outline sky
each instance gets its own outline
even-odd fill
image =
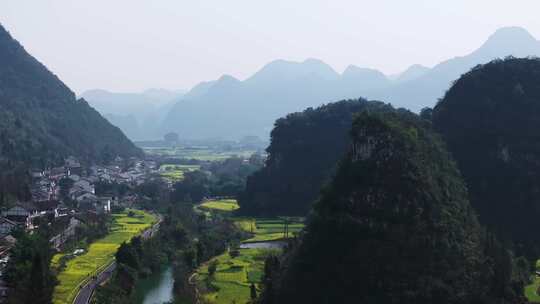
[[[97,88],[118,92],[136,92],[151,88],[188,89],[200,82],[216,79],[225,73],[244,80],[269,62],[276,59],[302,61],[308,58],[317,58],[331,65],[336,71],[341,72],[350,64],[378,69],[387,74],[397,73],[416,63],[432,66],[446,59],[469,53],[480,46],[496,29],[506,26],[520,26],[526,28],[534,37],[540,37],[540,0],[454,0],[450,1],[418,0],[328,0],[213,0],[94,0],[90,1],[64,0],[0,0],[0,23],[34,56],[43,63],[77,93]]]

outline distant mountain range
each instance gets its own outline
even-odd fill
[[[163,120],[165,115],[172,107],[186,92],[182,90],[149,89],[141,93],[116,93],[97,89],[83,92],[80,96],[86,100],[112,123],[122,129],[127,136],[133,140],[139,140],[160,137],[160,125],[155,123]]]
[[[488,62],[497,58],[503,58],[511,55],[517,57],[540,56],[540,42],[522,28],[508,27],[497,31],[477,50],[467,55],[450,59],[430,68],[417,64],[413,65],[401,74],[388,76],[377,70],[359,67],[351,65],[340,75],[328,65],[318,59],[310,59],[300,62],[277,60],[270,63],[250,77],[241,81],[227,74],[216,80],[201,83],[186,93],[168,94],[168,102],[177,101],[166,106],[156,107],[152,99],[144,94],[97,94],[88,91],[82,95],[112,122],[117,125],[133,139],[154,137],[158,137],[173,130],[185,138],[226,138],[233,139],[248,135],[267,137],[276,119],[290,113],[334,101],[361,97],[385,101],[397,107],[404,107],[414,111],[433,106],[443,95],[453,81],[476,65]],[[135,113],[149,113],[151,124],[140,123],[148,119]],[[136,111],[128,109],[140,109]]]
[[[123,157],[142,156],[142,152],[116,127],[112,125],[95,110],[83,99],[77,99],[72,91],[56,76],[34,58],[0,25],[0,165],[6,162],[8,167],[16,162],[28,167],[32,166],[40,168],[57,163],[63,163],[63,158],[72,155],[90,163],[106,161],[118,155]]]

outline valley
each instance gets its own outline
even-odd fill
[[[19,304],[518,304],[540,303],[540,57],[536,3],[502,6],[496,2],[460,3],[318,2],[210,3],[167,1],[143,2],[45,0],[30,4],[13,1],[0,2],[0,303]]]
[[[247,235],[241,239],[241,243],[230,246],[225,253],[211,259],[200,266],[190,278],[198,292],[199,297],[204,302],[219,304],[224,303],[245,303],[256,298],[262,288],[265,261],[270,258],[277,257],[287,244],[287,239],[296,238],[304,226],[303,219],[279,218],[241,218],[233,216],[232,211],[239,209],[235,200],[221,200],[204,202],[196,207],[209,212],[210,219],[216,213],[225,216]]]

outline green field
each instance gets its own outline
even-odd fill
[[[239,209],[239,205],[235,199],[225,199],[221,200],[213,200],[207,201],[199,205],[200,208],[210,211],[223,211],[228,212],[233,211]]]
[[[169,157],[180,159],[195,159],[203,161],[213,161],[224,160],[235,156],[247,158],[251,156],[256,151],[252,150],[243,150],[225,151],[221,151],[213,149],[207,147],[193,148],[180,147],[160,148],[142,147],[145,153],[151,155]]]
[[[206,263],[199,268],[197,273],[198,290],[202,291],[204,300],[214,304],[247,303],[250,299],[250,287],[251,283],[260,284],[264,273],[264,262],[267,255],[272,254],[279,254],[279,251],[266,249],[241,249],[239,256],[232,258],[227,252],[211,260],[218,261],[217,270],[212,279],[208,279],[208,266],[210,262]]]
[[[272,241],[286,238],[285,231],[285,219],[277,218],[235,218],[234,221],[239,228],[254,235],[243,242],[249,242]],[[287,218],[288,224],[288,238],[292,237],[299,233],[304,227],[303,219],[299,218]]]
[[[532,283],[526,286],[525,287],[525,295],[529,302],[534,303],[540,303],[540,296],[538,295],[538,291],[540,287],[540,277],[537,275],[533,275],[532,279]],[[540,261],[539,259],[536,263],[536,271],[540,270]]]
[[[71,304],[81,284],[87,280],[89,276],[104,268],[113,261],[116,252],[121,243],[129,240],[151,226],[157,220],[154,216],[148,213],[137,210],[127,210],[118,214],[113,214],[113,225],[111,231],[107,236],[92,243],[84,254],[73,258],[67,261],[65,268],[59,272],[57,276],[59,283],[55,288],[53,295],[53,303],[58,304]],[[56,268],[60,259],[66,253],[60,253],[53,256],[51,267]],[[136,215],[132,217],[127,216],[129,211],[133,211]]]
[[[164,164],[159,167],[160,176],[172,182],[177,182],[182,180],[184,176],[184,173],[187,172],[195,171],[200,169],[200,165],[186,165],[168,164]]]
[[[239,249],[239,256],[232,258],[228,252],[214,258],[197,269],[197,287],[203,298],[204,302],[215,304],[248,303],[250,299],[250,286],[253,282],[258,288],[264,273],[264,260],[270,254],[279,255],[281,250],[275,249],[259,249]],[[285,222],[288,222],[289,232],[287,237],[292,237],[304,228],[303,218],[263,218],[229,217],[237,227],[252,235],[242,242],[254,242],[280,240],[285,238],[284,229]],[[227,214],[229,210],[239,207],[234,199],[230,201],[210,201],[196,207],[197,211],[206,214],[211,217],[213,213]],[[218,261],[218,266],[213,278],[209,278],[208,267],[212,261]]]
[[[540,303],[540,297],[537,292],[540,287],[540,277],[539,277],[535,275],[534,276],[533,282],[529,285],[525,286],[525,295],[529,302],[532,303]]]

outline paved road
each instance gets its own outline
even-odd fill
[[[92,279],[85,284],[81,289],[75,298],[72,304],[88,304],[97,286],[106,281],[112,276],[116,267],[116,263],[114,260],[110,265],[99,274],[96,278]],[[162,216],[158,214],[158,222],[149,229],[145,230],[141,235],[143,239],[147,239],[154,236],[157,232],[162,221]]]
[[[76,304],[85,304],[89,303],[92,295],[96,287],[107,280],[111,277],[116,267],[116,262],[112,262],[108,267],[97,276],[97,278],[93,279],[88,282],[82,287],[80,291],[77,295],[73,303]]]

